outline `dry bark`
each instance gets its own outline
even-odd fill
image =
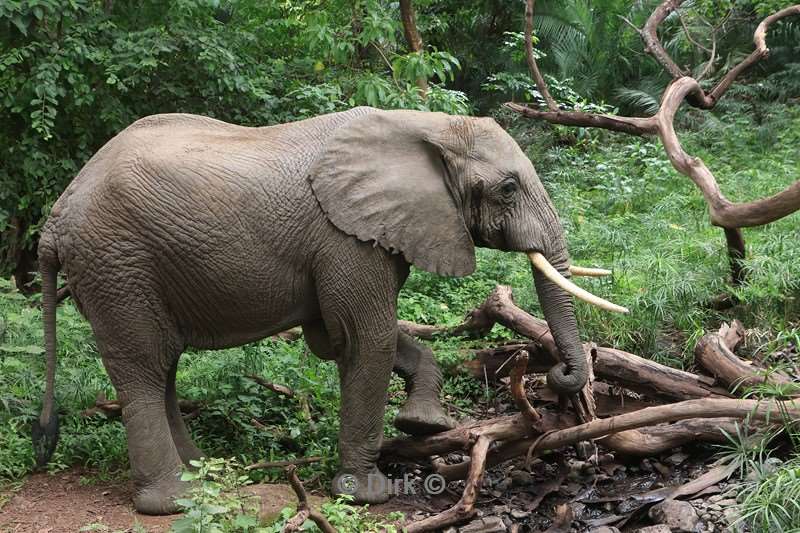
[[[714,375],[730,392],[735,392],[739,389],[764,383],[785,384],[792,382],[790,378],[778,372],[769,372],[765,369],[737,357],[732,351],[744,335],[742,324],[735,320],[731,325],[724,324],[718,332],[709,333],[702,337],[695,347],[695,362]]]
[[[638,428],[689,419],[733,418],[755,422],[778,418],[784,415],[794,418],[800,417],[800,401],[795,400],[783,402],[735,399],[716,399],[706,398],[650,407],[637,411],[603,419],[598,419],[579,425],[571,426],[568,417],[560,417],[548,412],[541,412],[541,428],[546,434],[539,439],[538,450],[545,450],[559,448],[584,440],[594,439]],[[528,447],[544,433],[531,427],[528,421],[520,413],[481,421],[426,437],[400,437],[386,440],[381,449],[381,456],[388,459],[414,461],[436,455],[443,455],[468,448],[475,435],[486,435],[497,441],[527,440]]]
[[[246,375],[247,378],[254,381],[262,387],[270,390],[284,396],[291,398],[295,397],[294,391],[290,388],[284,385],[274,383],[264,379],[259,376],[255,375]]]
[[[411,0],[400,0],[400,5],[401,19],[405,37],[409,47],[413,52],[418,53],[422,52],[423,48],[423,44],[417,28],[415,13]],[[420,90],[421,96],[425,98],[429,89],[427,80],[424,78],[419,78],[415,81]]]
[[[101,413],[108,418],[116,418],[121,416],[122,412],[122,407],[120,401],[116,399],[108,400],[104,393],[98,393],[94,405],[84,410],[80,414],[84,417],[90,417]],[[203,403],[190,400],[180,399],[178,401],[179,407],[184,417],[191,416],[198,412],[203,408]]]
[[[287,460],[264,462],[254,463],[244,468],[247,470],[277,468],[284,468],[292,465],[296,466],[309,464],[321,461],[323,458],[319,456],[314,456],[310,457],[307,457],[295,459]]]
[[[546,372],[558,361],[558,351],[546,321],[534,317],[514,304],[512,288],[505,286],[496,286],[484,302],[469,313],[463,323],[453,327],[443,328],[401,321],[398,326],[409,334],[426,339],[432,339],[439,335],[467,335],[478,336],[487,334],[496,322],[535,341],[527,344],[514,344],[477,352],[475,360],[465,363],[466,368],[479,379],[497,379],[506,376],[513,365],[507,364],[514,355],[523,350],[530,354],[529,372]],[[594,372],[600,379],[656,398],[670,400],[681,400],[712,397],[728,397],[726,390],[714,387],[714,379],[671,368],[623,351],[605,347],[595,347],[587,345],[586,349],[592,351]]]
[[[724,197],[714,176],[701,159],[691,156],[685,152],[674,130],[674,116],[684,100],[693,106],[704,109],[712,109],[741,73],[769,55],[769,50],[766,44],[766,34],[770,25],[779,19],[800,14],[800,5],[789,6],[765,18],[755,30],[753,39],[755,48],[749,56],[729,70],[708,94],[704,91],[697,80],[688,76],[671,58],[660,42],[657,31],[660,24],[672,12],[677,10],[685,0],[666,0],[656,7],[642,29],[636,29],[644,41],[645,51],[651,54],[674,79],[663,93],[658,113],[648,118],[617,116],[579,112],[559,111],[557,103],[546,98],[548,110],[544,111],[511,102],[505,104],[508,108],[527,117],[570,126],[595,127],[636,135],[658,135],[674,168],[692,180],[702,193],[708,206],[711,223],[724,229],[731,266],[733,284],[741,284],[744,275],[740,264],[745,254],[745,243],[739,228],[763,225],[787,216],[800,208],[800,180],[771,196],[748,202],[735,203]],[[540,93],[549,95],[547,85],[536,64],[531,41],[526,34],[526,55],[533,78]],[[526,33],[533,16],[533,0],[526,3]],[[708,67],[716,51],[715,41]]]
[[[309,505],[306,491],[296,473],[296,465],[290,465],[285,470],[290,483],[298,498],[297,513],[286,524],[282,529],[282,533],[290,533],[299,530],[305,521],[310,518],[323,533],[338,533],[337,531],[320,512],[314,509]]]
[[[559,108],[557,103],[551,95],[535,60],[535,56],[533,50],[533,17],[535,0],[527,0],[525,12],[525,29],[524,33],[526,57],[526,61],[531,75],[534,79],[547,106],[550,111],[557,112]]]

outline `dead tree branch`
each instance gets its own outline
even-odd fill
[[[526,0],[524,41],[525,43],[526,61],[531,75],[536,82],[537,87],[545,102],[548,108],[552,112],[557,112],[559,109],[558,105],[551,95],[536,62],[533,47],[533,17],[535,0]]]
[[[267,380],[259,376],[255,375],[248,375],[244,376],[251,380],[255,382],[261,386],[286,397],[291,398],[295,397],[294,391],[290,388],[284,385],[274,383]]]
[[[513,103],[506,103],[507,107],[528,117],[542,119],[552,123],[574,126],[596,127],[638,135],[657,134],[660,138],[671,162],[678,171],[690,178],[701,191],[708,205],[712,224],[725,228],[733,229],[763,225],[784,217],[800,208],[800,180],[773,196],[749,202],[733,203],[723,195],[714,176],[700,159],[688,155],[684,150],[674,130],[674,116],[684,99],[706,110],[712,108],[733,82],[739,74],[769,54],[766,44],[766,33],[770,24],[784,17],[800,14],[800,5],[791,6],[769,16],[760,23],[754,34],[755,49],[747,58],[730,70],[707,96],[696,80],[685,75],[669,56],[661,45],[657,35],[657,27],[666,16],[679,7],[683,0],[668,0],[657,7],[641,32],[648,52],[652,54],[675,79],[664,92],[659,110],[654,116],[648,118],[624,117],[588,113],[541,111]],[[542,77],[535,79],[540,92],[545,83]]]
[[[94,405],[84,410],[80,414],[84,417],[90,417],[98,414],[102,414],[109,418],[116,418],[121,416],[122,412],[122,407],[121,402],[117,399],[108,400],[103,392],[97,394]],[[185,417],[190,416],[198,412],[203,408],[203,403],[191,400],[179,399],[178,404],[181,411]]]
[[[547,101],[548,110],[544,111],[511,102],[504,104],[510,109],[526,117],[569,126],[594,127],[636,135],[658,135],[674,168],[692,180],[702,193],[708,206],[711,224],[724,228],[734,284],[740,284],[744,275],[740,264],[745,254],[745,245],[739,228],[763,225],[784,217],[800,209],[800,180],[771,196],[749,202],[733,203],[723,195],[714,176],[701,159],[691,156],[685,152],[674,130],[674,116],[684,100],[694,107],[711,110],[737,78],[742,73],[769,55],[766,39],[767,29],[777,20],[800,13],[800,5],[789,6],[765,18],[755,30],[753,39],[755,48],[749,56],[729,70],[709,93],[705,92],[698,82],[677,65],[663,47],[658,36],[658,27],[671,12],[676,12],[685,0],[666,0],[655,8],[641,30],[636,29],[643,41],[646,52],[652,55],[673,79],[663,94],[658,112],[653,116],[645,118],[617,116],[569,111],[560,111],[556,102]],[[527,32],[532,23],[534,2],[530,0],[526,2],[526,56],[532,76],[540,93],[549,95],[547,85],[539,71]],[[714,38],[709,62],[699,76],[700,80],[709,70],[716,54],[716,39]]]
[[[320,512],[314,509],[309,505],[307,494],[301,482],[296,473],[296,465],[290,465],[285,470],[287,476],[294,491],[298,498],[297,514],[288,521],[282,530],[282,533],[290,533],[299,530],[305,521],[310,518],[323,533],[338,533],[337,531]]]
[[[409,47],[412,52],[419,53],[423,52],[423,43],[417,28],[415,12],[411,0],[400,0],[399,5],[400,5],[401,19],[405,37]],[[416,82],[423,100],[426,96],[429,88],[426,78],[418,78]]]
[[[254,463],[244,468],[247,470],[277,468],[282,468],[293,465],[297,466],[310,464],[322,461],[323,458],[319,456],[308,457],[288,460]]]
[[[717,332],[708,333],[699,340],[695,348],[695,361],[718,379],[729,390],[733,392],[741,387],[748,387],[762,383],[785,384],[792,382],[790,378],[778,372],[769,372],[765,369],[744,361],[736,356],[733,352],[735,345],[743,335],[743,327],[737,320],[729,326],[725,325]],[[735,343],[731,347],[731,339],[736,339]]]
[[[784,402],[736,399],[708,399],[689,400],[672,404],[655,406],[608,418],[593,420],[583,424],[566,427],[569,422],[549,413],[542,412],[542,429],[552,432],[543,436],[538,443],[538,450],[556,449],[584,440],[600,438],[630,430],[689,419],[731,418],[753,422],[778,419],[784,414],[794,419],[800,416],[800,401],[795,400]],[[543,434],[531,428],[521,413],[482,421],[426,437],[400,437],[386,440],[381,449],[381,456],[395,460],[406,460],[415,461],[435,455],[442,455],[468,448],[473,435],[486,435],[495,440],[509,441],[524,440],[528,448]]]
[[[471,447],[469,471],[467,477],[464,491],[461,498],[455,505],[441,513],[425,519],[408,524],[405,529],[408,533],[415,533],[431,531],[439,531],[449,525],[460,522],[472,517],[475,512],[474,507],[486,467],[486,458],[493,439],[486,435],[471,435],[470,440],[474,443]]]

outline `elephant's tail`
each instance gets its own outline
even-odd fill
[[[42,280],[42,311],[46,357],[46,384],[41,413],[39,419],[32,424],[32,438],[38,468],[44,466],[50,459],[56,448],[59,436],[59,426],[57,408],[55,400],[56,339],[57,278],[60,267],[57,256],[54,250],[46,250],[45,242],[40,242],[39,251],[39,261]],[[44,234],[42,240],[46,240]]]

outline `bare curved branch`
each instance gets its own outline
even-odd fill
[[[697,81],[689,77],[683,77],[670,85],[665,92],[659,112],[654,117],[658,124],[658,132],[671,163],[677,170],[691,179],[701,191],[709,207],[709,213],[712,224],[726,228],[752,227],[769,223],[784,217],[800,208],[800,179],[775,195],[750,202],[736,203],[730,202],[722,193],[714,176],[701,159],[691,156],[685,152],[674,129],[674,116],[684,99],[690,94],[697,94],[701,90]]]
[[[754,33],[755,50],[744,60],[731,69],[718,83],[710,93],[706,94],[696,79],[685,75],[665,50],[658,39],[657,28],[669,14],[677,10],[684,0],[666,0],[655,9],[640,32],[646,49],[674,78],[663,94],[659,110],[653,117],[641,118],[554,110],[544,111],[509,102],[506,107],[527,117],[562,125],[600,128],[637,135],[658,134],[674,168],[691,179],[700,190],[709,206],[711,223],[729,230],[766,224],[784,217],[800,209],[800,180],[771,196],[749,202],[735,203],[728,200],[722,193],[714,176],[701,159],[691,156],[685,152],[674,129],[675,114],[684,100],[695,107],[711,109],[741,73],[769,54],[766,42],[766,34],[770,25],[781,18],[800,14],[800,4],[787,7],[765,18],[758,26]],[[547,88],[530,49],[529,62],[535,69],[534,79],[541,94],[545,94]],[[528,19],[532,20],[534,1],[528,0],[526,6],[526,33],[528,30]]]
[[[525,26],[524,37],[526,57],[526,61],[531,75],[535,82],[540,93],[545,101],[547,106],[550,111],[558,111],[558,105],[550,93],[536,62],[533,50],[532,36],[533,26],[533,16],[535,0],[527,0],[525,12]]]

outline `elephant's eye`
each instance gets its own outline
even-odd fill
[[[501,185],[500,188],[501,193],[506,197],[511,196],[516,193],[519,187],[517,181],[513,178],[509,177],[504,180]]]

